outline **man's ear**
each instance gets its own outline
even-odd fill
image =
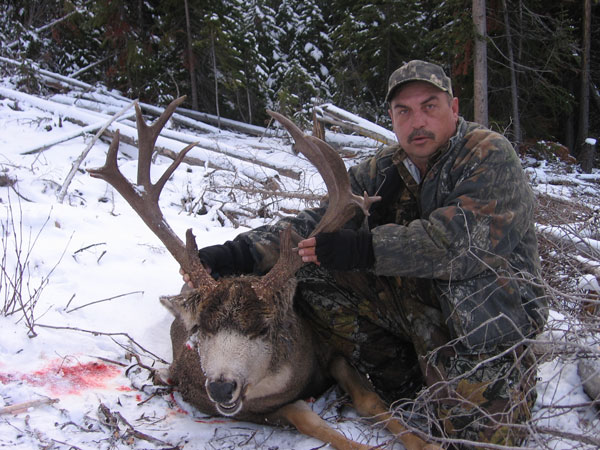
[[[458,118],[459,112],[459,101],[458,97],[453,97],[451,103],[451,108],[456,119]]]

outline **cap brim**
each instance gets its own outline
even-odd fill
[[[386,103],[389,103],[394,94],[397,90],[399,88],[405,84],[411,82],[420,81],[425,82],[434,86],[440,90],[449,94],[452,96],[452,92],[448,89],[439,86],[438,84],[434,83],[428,79],[420,78],[414,77],[416,78],[410,78],[397,83],[390,89],[389,88],[388,93],[386,96]]]

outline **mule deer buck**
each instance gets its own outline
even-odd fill
[[[183,97],[172,102],[152,126],[146,124],[136,103],[139,152],[137,187],[131,184],[121,173],[117,164],[119,137],[118,132],[109,148],[105,164],[102,168],[89,170],[91,176],[103,179],[118,191],[163,243],[185,272],[189,274],[195,288],[176,296],[160,298],[162,303],[176,316],[171,327],[173,360],[169,370],[169,381],[179,389],[184,399],[206,414],[230,416],[262,424],[294,425],[301,432],[331,444],[338,449],[368,449],[368,445],[353,442],[332,428],[301,399],[318,396],[336,381],[349,394],[358,413],[384,423],[409,449],[438,448],[407,431],[370,387],[368,380],[342,358],[334,356],[325,343],[317,340],[310,326],[294,309],[293,301],[296,284],[294,274],[302,264],[301,259],[292,249],[291,229],[284,231],[281,236],[279,261],[265,276],[240,276],[214,280],[200,262],[193,233],[188,229],[185,245],[165,222],[158,203],[159,195],[167,180],[194,143],[184,148],[154,185],[150,178],[151,157],[158,134],[178,105],[183,101]],[[342,160],[329,145],[319,139],[304,135],[290,120],[275,112],[268,112],[291,133],[299,150],[315,165],[326,182],[331,206],[314,232],[337,230],[352,217],[358,204],[367,213],[370,204],[378,198],[359,197],[351,193],[348,176]]]

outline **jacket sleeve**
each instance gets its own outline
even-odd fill
[[[375,273],[378,275],[460,280],[474,277],[487,270],[504,266],[508,257],[518,244],[531,225],[534,203],[534,197],[517,156],[509,142],[499,134],[479,129],[466,134],[460,150],[450,157],[442,158],[426,176],[420,192],[421,219],[413,221],[406,226],[389,224],[372,229],[375,259]]]

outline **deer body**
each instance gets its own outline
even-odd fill
[[[259,423],[288,424],[341,450],[366,449],[371,447],[348,440],[312,411],[302,399],[321,394],[335,380],[350,394],[357,412],[380,421],[401,440],[409,450],[435,448],[405,429],[371,388],[367,379],[340,357],[332,354],[326,343],[319,341],[306,321],[294,311],[295,273],[302,264],[300,257],[292,251],[291,228],[280,235],[280,257],[274,267],[263,277],[241,276],[214,280],[200,262],[193,233],[188,229],[185,244],[168,226],[158,205],[159,195],[167,180],[194,144],[186,146],[156,183],[152,184],[150,174],[151,158],[158,135],[178,105],[183,101],[183,97],[172,102],[154,124],[147,126],[136,103],[139,144],[139,161],[136,188],[122,175],[117,164],[119,137],[118,131],[110,146],[104,167],[87,171],[93,176],[105,180],[119,192],[163,243],[190,278],[195,287],[176,296],[161,298],[161,302],[176,317],[171,327],[173,359],[168,376],[188,402],[207,414],[219,414]],[[379,197],[359,197],[352,193],[345,165],[334,149],[319,139],[305,135],[290,120],[275,112],[268,112],[288,130],[296,142],[296,147],[319,171],[328,189],[330,206],[312,234],[338,230],[353,216],[358,206],[368,215],[369,205]]]

